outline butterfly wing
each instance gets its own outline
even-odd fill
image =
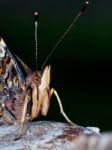
[[[19,92],[19,90],[21,86],[25,81],[24,76],[19,66],[18,65],[18,64],[11,52],[10,52],[8,48],[2,38],[0,41],[0,101],[4,101],[4,97],[8,99],[15,95],[18,90]]]

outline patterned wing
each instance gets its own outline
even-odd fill
[[[0,103],[2,103],[7,99],[11,99],[12,96],[13,98],[15,94],[16,95],[17,94],[15,93],[19,91],[21,86],[25,81],[24,76],[14,57],[13,56],[4,42],[2,38],[0,41]]]

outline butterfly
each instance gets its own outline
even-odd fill
[[[40,71],[33,71],[16,55],[12,54],[12,53],[8,48],[3,39],[1,37],[0,42],[0,124],[10,124],[19,123],[20,125],[20,134],[23,134],[23,125],[27,122],[31,121],[41,115],[46,116],[48,112],[50,104],[51,97],[53,94],[55,95],[57,100],[62,114],[68,123],[69,122],[70,124],[74,124],[67,116],[64,111],[63,108],[60,97],[55,89],[50,87],[50,80],[51,76],[50,74],[51,70],[51,66],[47,66],[43,69]],[[58,41],[51,51],[47,58],[43,64],[43,66],[44,66],[46,62],[53,52],[61,42],[73,26],[77,20],[83,13],[86,7],[89,3],[89,1],[86,1],[84,5],[81,9],[76,17]],[[35,13],[35,30],[36,32],[37,30],[37,25],[38,13]],[[35,31],[36,53],[37,55],[37,35]]]

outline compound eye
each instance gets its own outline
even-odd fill
[[[3,47],[0,46],[0,58],[4,58],[5,56],[5,49],[4,51]]]

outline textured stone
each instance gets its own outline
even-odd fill
[[[52,122],[44,121],[40,121],[38,122],[33,122],[26,125],[24,130],[25,132],[23,136],[19,139],[17,139],[17,138],[19,134],[19,125],[9,125],[11,126],[2,125],[0,128],[0,150],[38,150],[49,150],[47,149],[54,150],[61,150],[74,149],[77,145],[81,136],[84,136],[88,137],[93,136],[97,138],[98,138],[101,136],[99,132],[98,133],[98,128],[91,127],[93,128],[88,127],[86,128],[75,125],[71,125],[67,123]],[[82,140],[83,138],[83,137],[80,139]]]

